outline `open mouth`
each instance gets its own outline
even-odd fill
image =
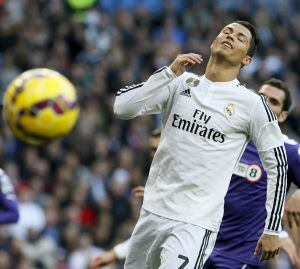
[[[229,42],[225,41],[224,40],[221,44],[226,47],[230,49],[233,49],[233,47]]]

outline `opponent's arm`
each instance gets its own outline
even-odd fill
[[[256,145],[260,158],[268,176],[267,195],[266,207],[267,215],[264,232],[258,242],[255,252],[256,255],[262,250],[261,260],[265,260],[275,257],[279,252],[279,239],[278,235],[281,230],[281,220],[283,212],[286,190],[287,162],[286,154],[282,134],[278,125],[277,118],[272,112],[268,105],[264,97],[260,96],[260,98],[252,108],[250,123],[250,137]]]
[[[99,269],[103,266],[108,265],[114,262],[119,259],[124,259],[126,256],[128,252],[129,248],[129,239],[117,245],[112,249],[98,255],[93,259],[91,261],[89,265],[89,268],[92,269]]]
[[[188,67],[196,63],[202,63],[202,57],[197,54],[190,53],[188,54],[178,55],[170,67],[163,67],[152,74],[147,81],[136,85],[128,86],[119,90],[116,95],[114,107],[114,112],[120,119],[130,119],[140,115],[152,114],[162,112],[171,94],[171,91],[174,90],[174,85],[169,85],[176,77],[181,75]]]
[[[297,251],[296,246],[291,238],[290,238],[288,233],[284,230],[282,231],[281,231],[279,236],[280,238],[280,247],[288,256],[293,265],[295,265],[297,261]]]
[[[295,191],[286,202],[285,206],[284,219],[287,223],[290,228],[293,228],[294,224],[296,227],[300,227],[300,191],[299,189]]]
[[[0,216],[0,224],[4,224],[15,223],[17,222],[19,218],[19,214],[18,201],[15,194],[14,188],[9,178],[4,171],[0,169],[0,209],[1,207]]]
[[[289,227],[292,228],[292,227],[295,223],[297,227],[300,227],[300,190],[296,190],[287,200],[285,206],[285,213],[284,218],[288,223]],[[288,181],[294,183],[299,189],[300,187],[300,144],[297,144],[293,145],[292,150],[287,153],[289,153],[287,157],[289,170],[288,168]]]
[[[293,147],[292,151],[289,151],[288,157],[287,155],[289,169],[288,170],[288,181],[293,182],[300,190],[300,144],[294,144]]]
[[[1,198],[0,203],[2,207],[2,211],[0,213],[0,224],[4,224],[15,223],[18,221],[19,217],[19,215],[18,204],[16,200],[9,199],[5,198]]]

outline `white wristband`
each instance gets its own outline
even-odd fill
[[[129,242],[130,240],[129,239],[115,246],[113,249],[115,252],[118,259],[124,259],[126,256],[128,252],[129,248]]]
[[[289,233],[288,235],[287,231],[282,230],[279,234],[279,238],[289,238]]]
[[[270,235],[279,236],[280,232],[269,230],[264,230],[263,233],[264,234]]]

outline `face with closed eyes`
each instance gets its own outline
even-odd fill
[[[238,65],[242,66],[247,65],[251,63],[252,59],[248,54],[248,51],[250,47],[251,43],[252,36],[250,31],[244,26],[238,23],[231,23],[223,28],[217,37],[216,37],[211,46],[211,55],[223,60],[233,65]]]

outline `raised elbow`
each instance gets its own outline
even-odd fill
[[[129,119],[133,118],[133,117],[130,112],[129,106],[126,106],[126,104],[116,104],[115,102],[113,110],[115,115],[116,115],[117,118],[125,120],[129,120]]]

